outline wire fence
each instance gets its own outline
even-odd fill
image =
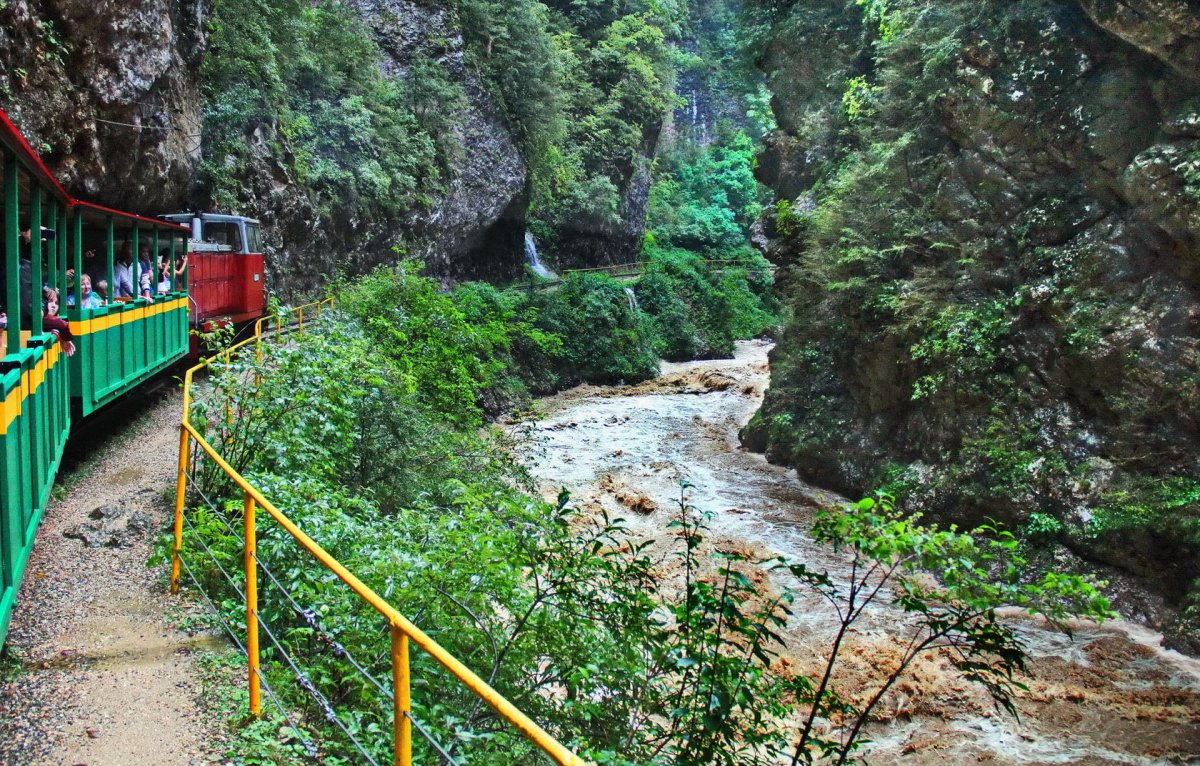
[[[196,525],[192,518],[197,510],[207,511],[204,518],[213,521],[218,532],[243,545],[241,534],[229,521],[230,510],[203,490],[193,463],[186,472],[196,503],[193,513],[184,517],[188,543],[195,546],[195,552],[185,549],[181,558],[182,567],[195,591],[215,616],[221,627],[241,653],[248,657],[248,649],[240,634],[245,632],[245,626],[234,627],[226,613],[210,595],[210,591],[224,592],[244,604],[246,600],[245,575],[227,563],[232,553],[216,550],[206,539],[208,533]],[[378,766],[392,759],[381,760],[379,743],[366,743],[304,667],[305,658],[289,647],[278,631],[264,617],[261,610],[262,596],[260,592],[260,609],[253,614],[255,622],[268,639],[269,646],[297,689],[303,692],[312,708],[353,751],[363,763]],[[316,607],[302,604],[262,556],[256,553],[251,557],[255,567],[290,612],[297,624],[312,632],[312,636],[337,659],[343,662],[387,703],[378,710],[385,720],[395,698],[393,690],[367,667],[373,662],[361,659],[340,642],[334,632],[324,626]],[[270,673],[260,668],[255,672],[272,704],[313,762],[323,763],[322,750],[304,733],[308,728],[299,713],[290,709],[269,680]],[[426,744],[429,754],[448,766],[460,766],[461,762],[446,745],[439,741],[422,722],[406,711],[405,717]],[[194,558],[197,566],[212,567],[211,577],[198,576],[193,566]]]
[[[509,721],[556,764],[582,766],[584,762],[561,746],[347,572],[249,485],[185,419],[182,432],[176,527],[176,584],[183,573],[248,662],[252,712],[261,713],[255,702],[258,690],[264,692],[309,761],[326,764],[328,757],[367,764],[467,764],[458,734],[446,741],[437,735],[455,721],[464,722],[477,715],[481,699],[499,714],[484,716],[493,725]],[[409,641],[428,653],[421,664],[420,693],[437,702],[436,727],[414,715],[410,686]],[[436,692],[437,685],[458,683],[478,696],[466,716],[446,712],[447,696]],[[234,414],[217,402],[204,402],[220,428],[237,430]],[[352,608],[340,611],[324,599],[343,597],[327,590],[332,576],[351,586],[344,594]],[[263,359],[261,324],[254,336],[241,344],[243,353]],[[354,649],[347,646],[335,617],[353,621]],[[232,354],[225,357],[233,374],[258,377],[262,369],[235,365]],[[190,411],[192,370],[185,379],[185,416]],[[274,522],[259,532],[256,523],[259,508]],[[382,651],[369,648],[374,634]],[[219,385],[209,392],[220,397]],[[244,611],[245,622],[234,626]]]

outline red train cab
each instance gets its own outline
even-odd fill
[[[259,220],[236,215],[179,213],[160,216],[163,220],[191,227],[191,236],[188,246],[188,283],[193,328],[219,322],[241,323],[262,317],[266,304],[265,275]]]

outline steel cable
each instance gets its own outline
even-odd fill
[[[314,610],[300,605],[294,597],[264,562],[257,555],[253,556],[259,567],[284,596],[298,616],[321,637],[322,641],[333,650],[335,656],[346,659],[357,671],[390,700],[394,699],[394,692],[373,675],[330,633],[321,627]],[[232,536],[240,538],[242,534],[238,532],[222,518],[222,514],[214,504],[197,487],[197,492],[213,511],[218,519]],[[195,526],[188,522],[190,528],[196,532]],[[211,556],[212,551],[206,547]]]
[[[378,762],[374,760],[364,747],[342,722],[331,704],[297,665],[267,624],[256,611],[255,617],[258,624],[265,632],[271,641],[279,650],[284,659],[295,675],[295,679],[300,685],[317,703],[321,709],[327,722],[337,725],[372,766],[379,766]]]
[[[229,533],[236,538],[244,535],[240,533],[224,519],[222,511],[216,505],[200,488],[193,474],[188,473],[189,486],[196,491],[201,498],[213,512]]]
[[[197,591],[213,612],[219,622],[239,649],[243,655],[248,655],[247,650],[230,625],[224,618],[221,611],[208,595],[205,589],[201,584],[184,557],[180,554],[179,559],[182,566],[195,586]]]
[[[331,705],[299,667],[262,617],[256,611],[255,618],[291,668],[298,682],[321,707],[326,719],[340,728],[364,757],[374,766],[378,764],[342,722]],[[317,624],[314,613],[301,607],[273,573],[255,555],[255,561],[259,567],[285,596],[299,615],[334,646],[338,656],[345,658],[369,681],[390,700],[394,698],[394,694],[359,664],[356,659]],[[230,574],[220,563],[211,547],[206,544],[199,530],[185,515],[183,519],[212,562],[224,576],[236,593],[244,602],[246,597]],[[246,650],[221,615],[214,602],[208,597],[193,571],[180,558],[187,569],[189,576],[197,586],[209,605],[217,614],[219,620],[245,655]],[[206,504],[210,507],[233,537],[240,537],[233,527],[220,518],[221,512],[203,492],[197,490]]]
[[[267,695],[279,710],[281,715],[296,735],[296,737],[304,747],[307,755],[318,763],[322,763],[319,749],[307,739],[300,735],[301,729],[293,722],[284,706],[264,674],[260,670],[256,670],[255,675],[260,680],[260,688],[268,693]]]
[[[248,651],[230,623],[225,619],[221,610],[209,596],[193,570],[181,554],[180,559],[182,567],[189,577],[201,597],[213,613],[219,623],[236,646],[242,655],[248,657]],[[299,735],[300,729],[290,717],[269,682],[261,671],[255,671],[265,691],[279,709],[282,716],[297,736],[309,756],[319,762],[319,749]]]
[[[224,576],[234,590],[235,593],[240,596],[244,602],[246,598],[244,591],[239,586],[232,576],[220,563],[212,549],[205,543],[196,527],[187,519],[185,515],[183,520],[194,533],[200,545],[209,555],[213,563]]]
[[[323,642],[333,650],[335,656],[346,659],[373,685],[390,700],[394,699],[394,692],[364,668],[346,648],[335,639],[333,635],[322,628],[318,622],[315,610],[302,607],[287,589],[255,553],[254,557],[260,568],[282,593],[299,617],[321,637]]]
[[[421,723],[408,712],[405,712],[405,716],[438,754],[451,766],[459,766],[458,762],[441,746],[425,728]]]

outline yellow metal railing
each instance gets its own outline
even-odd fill
[[[256,514],[260,507],[324,567],[334,574],[356,594],[386,619],[390,627],[393,711],[394,765],[412,766],[412,714],[410,680],[410,643],[424,650],[471,691],[560,766],[588,766],[587,762],[566,748],[355,576],[306,534],[230,465],[190,422],[193,376],[218,360],[228,360],[236,352],[254,343],[257,360],[262,361],[265,324],[275,320],[277,332],[281,332],[280,314],[258,320],[251,337],[201,362],[187,371],[184,378],[183,410],[180,434],[171,583],[173,592],[178,592],[181,571],[184,519],[189,459],[192,441],[242,490],[245,545],[244,555],[249,702],[252,715],[261,716],[259,635]],[[318,317],[323,307],[332,307],[332,298],[296,309],[296,332],[304,333],[303,311],[310,308]]]

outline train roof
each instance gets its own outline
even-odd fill
[[[204,222],[235,222],[244,221],[248,223],[259,224],[260,220],[243,216],[226,214],[206,213],[177,213],[173,214],[165,214],[159,217],[165,220],[173,222],[189,222],[192,218],[197,217],[201,218]]]
[[[187,228],[173,222],[165,222],[73,198],[61,185],[27,141],[5,111],[0,108],[0,144],[18,157],[28,175],[19,176],[18,182],[23,193],[27,196],[33,178],[50,194],[68,207],[76,210],[82,217],[90,222],[101,222],[112,216],[128,222],[165,226],[182,230]]]

